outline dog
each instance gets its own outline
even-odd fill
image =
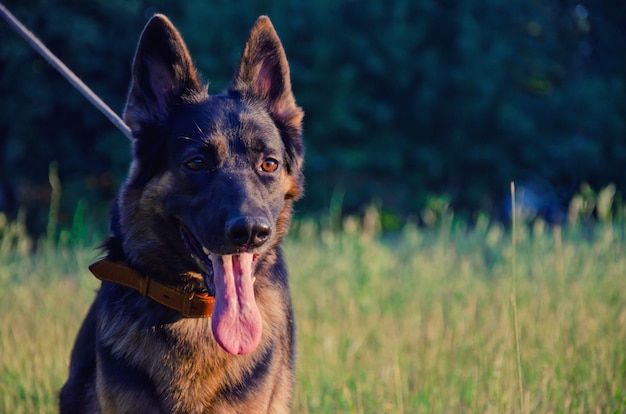
[[[302,109],[295,103],[285,51],[269,19],[262,15],[253,26],[229,87],[221,94],[211,96],[202,84],[180,33],[164,15],[154,15],[142,31],[132,66],[132,79],[123,118],[132,131],[133,158],[127,178],[112,209],[110,235],[103,245],[106,256],[89,268],[102,283],[78,333],[71,355],[68,379],[59,394],[60,413],[284,413],[290,410],[294,381],[295,327],[286,269],[280,243],[290,224],[293,204],[303,193]]]

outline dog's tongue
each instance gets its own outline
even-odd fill
[[[255,301],[253,286],[253,254],[243,253],[245,254],[220,256],[212,254],[210,258],[213,264],[214,280],[216,291],[212,319],[212,329],[214,337],[222,348],[232,354],[244,354],[254,351],[260,342],[262,330],[262,319]]]

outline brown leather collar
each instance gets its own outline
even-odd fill
[[[103,259],[88,267],[94,276],[100,280],[110,282],[131,288],[159,303],[181,313],[184,317],[199,318],[211,317],[213,309],[215,298],[205,293],[185,293],[171,286],[166,285],[148,277],[143,276],[133,269],[121,262],[116,262],[105,259]]]

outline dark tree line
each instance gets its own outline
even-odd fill
[[[509,181],[537,183],[555,208],[562,208],[584,180],[597,187],[613,182],[622,192],[626,186],[626,84],[626,5],[622,1],[588,2],[557,0],[534,1],[522,0],[404,0],[370,1],[342,0],[233,2],[213,0],[175,2],[131,0],[12,0],[4,3],[113,108],[121,112],[129,80],[130,62],[138,36],[148,16],[157,11],[168,14],[181,31],[213,92],[226,86],[251,25],[260,13],[271,16],[289,56],[296,98],[305,111],[307,197],[297,206],[302,214],[326,210],[333,194],[343,194],[343,208],[351,213],[374,201],[386,211],[401,215],[419,212],[430,194],[447,196],[455,210],[469,216],[479,210],[497,212],[507,195]],[[103,213],[128,169],[129,149],[128,141],[3,23],[0,28],[0,210],[14,210],[19,206],[47,208],[49,163],[57,161],[64,190],[62,211],[68,218],[79,199],[85,199],[92,212]]]

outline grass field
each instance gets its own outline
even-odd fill
[[[294,413],[626,413],[626,239],[623,224],[602,224],[551,229],[540,224],[531,227],[517,226],[515,251],[508,231],[483,219],[470,230],[458,223],[443,220],[429,230],[408,226],[398,234],[382,236],[358,219],[347,219],[339,233],[310,222],[300,222],[285,243],[298,327],[298,366]],[[56,394],[66,377],[68,358],[74,337],[98,284],[87,272],[87,265],[99,255],[89,237],[62,232],[60,242],[42,241],[33,255],[30,242],[16,223],[0,223],[0,413],[56,413]],[[520,348],[517,352],[513,307],[516,303]]]

